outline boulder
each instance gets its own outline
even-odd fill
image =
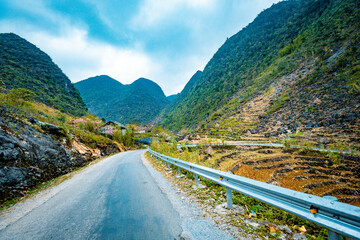
[[[210,145],[205,151],[206,154],[210,156],[214,155],[213,154],[213,149]]]
[[[41,129],[50,134],[56,135],[59,136],[66,136],[66,135],[63,129],[54,125],[47,123],[38,123],[38,124],[41,128]]]

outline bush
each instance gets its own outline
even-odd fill
[[[87,120],[83,122],[79,122],[79,128],[83,130],[85,130],[92,133],[97,133],[97,131],[99,127],[99,123],[98,123],[95,121]]]
[[[330,159],[332,163],[332,164],[336,165],[340,165],[341,163],[341,157],[339,153],[329,152],[331,153],[327,153],[327,155]]]
[[[115,131],[113,134],[113,140],[118,141],[116,142],[122,143],[123,139],[121,131],[117,130],[119,131]]]
[[[125,133],[122,137],[122,142],[125,146],[129,147],[134,146],[135,141],[134,136],[134,132],[132,128],[128,128]]]
[[[12,89],[6,96],[9,100],[14,101],[21,99],[27,101],[33,101],[36,95],[35,93],[30,90],[23,88],[19,88],[15,89]]]

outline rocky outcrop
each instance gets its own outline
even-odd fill
[[[116,145],[104,146],[96,150],[91,150],[84,145],[79,143],[72,147],[64,145],[55,140],[56,138],[30,124],[26,124],[27,122],[34,121],[27,118],[18,118],[18,115],[14,115],[4,108],[0,108],[0,202],[24,195],[26,190],[42,182],[50,180],[56,177],[69,172],[75,168],[85,165],[89,161],[101,156],[119,152],[119,150]],[[45,129],[53,134],[63,134],[57,127],[49,124],[42,124],[41,129]],[[83,151],[79,147],[81,146]]]

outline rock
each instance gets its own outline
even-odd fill
[[[229,210],[227,206],[227,205],[226,201],[225,203],[222,203],[215,206],[215,211],[217,211],[222,214],[227,214],[227,210]]]
[[[211,156],[213,155],[213,149],[210,145],[205,151],[205,153]]]
[[[28,125],[12,117],[8,112],[3,110],[0,116],[0,126],[11,125],[11,128],[3,128],[7,131],[0,131],[0,201],[13,198],[17,196],[23,196],[23,192],[28,188],[66,173],[72,168],[82,166],[86,163],[85,159],[76,151],[66,150],[63,145],[57,142],[49,135],[42,133]],[[51,131],[58,129],[52,125],[44,125]],[[14,128],[18,134],[11,133]]]
[[[182,178],[184,178],[186,176],[183,174],[179,175],[174,176],[179,179]]]
[[[27,175],[26,170],[18,167],[1,167],[0,170],[0,184],[3,186],[12,186],[17,184],[24,180],[28,174]]]
[[[66,136],[66,134],[65,134],[63,129],[54,125],[47,123],[41,123],[43,122],[39,123],[41,122],[37,123],[40,125],[41,129],[51,134],[53,134],[59,136]]]
[[[273,151],[269,149],[262,149],[257,152],[265,154],[269,154],[273,153]]]
[[[19,154],[18,150],[14,149],[1,149],[0,152],[0,161],[3,162],[3,161],[5,162],[18,159],[19,155]]]
[[[319,104],[322,102],[319,98],[315,98],[314,102],[313,103],[318,105]]]
[[[326,138],[320,138],[319,142],[323,144],[329,144],[330,142],[330,140]]]
[[[245,223],[251,226],[256,229],[257,228],[261,225],[261,224],[256,221],[249,219],[244,219]]]
[[[241,206],[237,205],[233,205],[233,211],[234,211],[241,214],[245,214],[245,208]]]
[[[207,187],[205,185],[201,184],[197,185],[199,186],[193,185],[192,188],[195,189],[206,189]]]
[[[292,239],[297,240],[307,240],[307,237],[304,235],[299,233],[295,233],[292,235]]]
[[[280,186],[281,184],[279,182],[275,181],[270,181],[268,182],[267,183],[277,186]]]
[[[282,234],[284,233],[280,234],[279,238],[282,240],[287,240],[288,239],[286,234]]]
[[[284,231],[282,232],[292,233],[291,229],[287,226],[285,225],[280,225],[278,226],[277,226],[279,230]]]
[[[233,209],[230,210],[228,207],[226,202],[224,202],[224,203],[216,205],[214,208],[216,212],[217,211],[220,214],[227,214],[231,212],[229,211],[234,211],[241,214],[245,214],[245,209],[241,206],[237,205],[233,205]]]

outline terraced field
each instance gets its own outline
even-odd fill
[[[337,197],[339,201],[345,202],[354,205],[360,206],[360,167],[359,169],[360,158],[355,156],[346,155],[338,156],[333,156],[315,152],[298,149],[297,150],[268,147],[260,147],[238,146],[237,147],[221,149],[221,147],[214,147],[214,154],[210,157],[200,150],[205,156],[200,160],[203,164],[225,171],[230,171],[238,175],[287,188],[320,196],[324,196],[328,195]]]

